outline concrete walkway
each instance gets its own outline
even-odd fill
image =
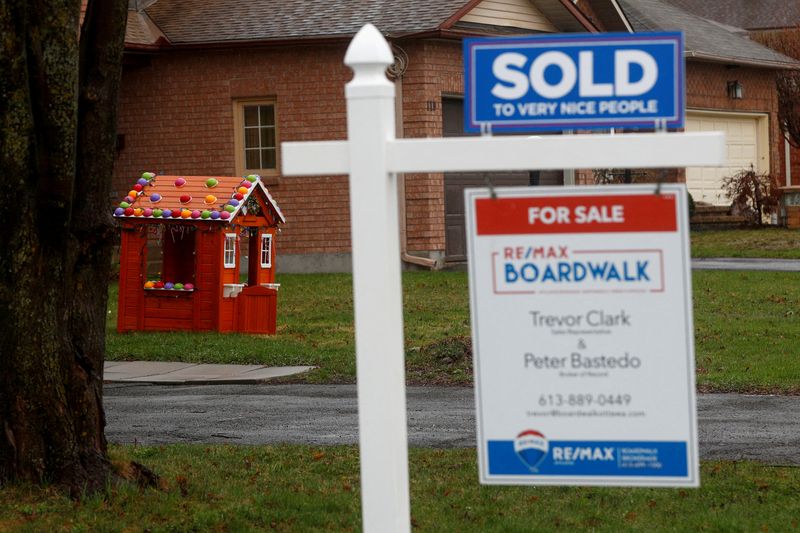
[[[109,383],[141,383],[178,384],[249,384],[262,383],[270,379],[303,373],[316,367],[308,366],[268,367],[260,365],[234,365],[147,361],[106,361],[104,368],[104,382]]]
[[[697,258],[692,260],[691,264],[693,269],[702,270],[740,270],[794,272],[800,272],[800,260],[792,259],[775,259],[753,258]]]

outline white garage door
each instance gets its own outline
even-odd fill
[[[724,131],[727,137],[727,166],[718,168],[690,167],[686,169],[686,178],[687,186],[695,201],[701,201],[716,205],[726,205],[730,203],[721,188],[723,178],[733,175],[740,170],[749,168],[751,164],[759,172],[769,172],[767,115],[735,115],[719,113],[687,111],[685,130],[689,132],[710,131]]]

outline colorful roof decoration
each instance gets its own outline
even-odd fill
[[[243,177],[195,176],[159,176],[146,171],[114,210],[114,216],[118,218],[129,218],[218,221],[224,222],[232,220],[245,208],[245,204],[255,190],[260,189],[275,216],[281,223],[285,223],[285,219],[279,207],[261,181],[259,175],[250,175]]]

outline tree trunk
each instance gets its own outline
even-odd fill
[[[778,107],[778,116],[779,122],[788,140],[793,147],[800,148],[800,73],[793,71],[779,73],[777,77]]]
[[[102,402],[104,333],[112,237],[109,198],[116,125],[116,112],[127,5],[126,0],[90,0],[79,43],[78,26],[81,0],[0,0],[0,31],[4,35],[0,50],[0,208],[5,211],[0,237],[0,467],[0,484],[11,481],[49,482],[70,488],[74,494],[103,487],[109,474]]]

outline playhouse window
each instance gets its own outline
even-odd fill
[[[234,233],[226,233],[225,237],[224,252],[224,268],[236,268],[236,249],[237,235]]]
[[[278,147],[276,121],[275,103],[268,101],[241,101],[235,103],[235,121],[236,133],[235,137],[236,161],[238,173],[276,174],[278,166]]]
[[[158,280],[175,283],[195,283],[195,260],[196,232],[194,227],[174,225],[152,225],[148,227],[146,252],[147,274],[147,280]]]
[[[263,234],[261,240],[261,267],[266,268],[271,267],[271,254],[272,238],[272,234]]]

